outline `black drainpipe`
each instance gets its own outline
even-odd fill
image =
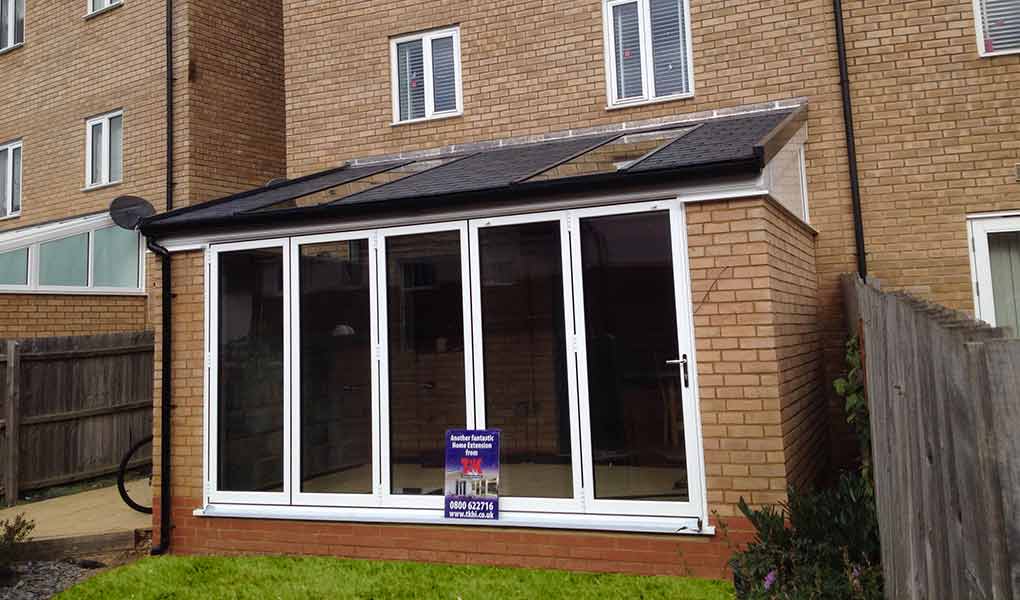
[[[866,280],[868,275],[864,233],[859,179],[853,118],[853,112],[849,78],[842,4],[842,0],[833,0],[833,5],[835,18],[837,49],[839,65],[843,112],[849,168],[858,274],[860,278]]]
[[[161,257],[162,291],[162,324],[161,364],[162,370],[160,444],[161,471],[160,476],[160,542],[151,549],[151,554],[156,556],[168,553],[171,541],[171,449],[172,349],[172,292],[171,259],[169,251],[150,239],[146,246]],[[174,83],[173,60],[173,0],[166,0],[166,31],[165,35],[166,75],[166,211],[173,210],[174,172],[174,124],[173,95]]]

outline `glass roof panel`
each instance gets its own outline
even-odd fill
[[[529,178],[525,181],[534,182],[611,173],[627,169],[646,157],[667,146],[695,128],[694,127],[627,134]]]

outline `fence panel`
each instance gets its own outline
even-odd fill
[[[873,463],[887,593],[890,598],[932,600],[944,598],[1020,599],[1020,481],[1020,340],[1006,338],[1006,332],[972,320],[969,316],[900,294],[885,293],[854,278],[844,281],[844,288],[852,297],[853,314],[860,320],[867,392],[872,414]]]

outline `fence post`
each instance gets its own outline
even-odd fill
[[[19,494],[19,441],[20,419],[20,360],[18,354],[18,342],[9,339],[6,343],[7,367],[7,394],[6,411],[7,445],[6,451],[7,465],[7,471],[5,475],[5,498],[7,506],[16,506]]]

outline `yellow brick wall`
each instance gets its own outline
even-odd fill
[[[78,336],[143,330],[147,328],[146,319],[146,298],[142,296],[105,296],[18,294],[0,294],[0,338],[11,339],[62,336]]]

